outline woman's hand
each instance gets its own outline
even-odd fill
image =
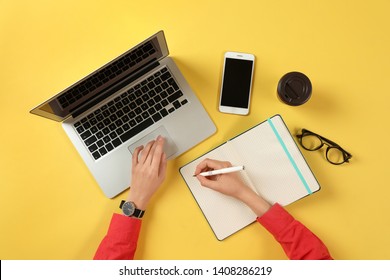
[[[149,142],[144,148],[143,146],[135,148],[132,158],[132,180],[128,197],[128,201],[133,201],[138,209],[145,210],[152,196],[158,189],[165,179],[167,162],[166,156],[163,150],[165,139],[159,135],[156,140]]]

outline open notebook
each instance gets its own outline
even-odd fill
[[[293,139],[281,116],[276,115],[235,137],[180,168],[180,172],[212,229],[218,239],[222,240],[255,221],[256,216],[246,205],[235,199],[201,186],[197,178],[193,177],[196,166],[205,158],[230,161],[234,165],[244,165],[246,170],[239,172],[245,182],[272,204],[276,202],[284,206],[319,190],[320,186]]]

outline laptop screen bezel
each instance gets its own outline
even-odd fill
[[[153,42],[157,42],[157,46],[154,46],[160,51],[156,53],[160,55],[152,59],[150,63],[158,61],[164,58],[169,55],[169,52],[164,33],[162,30],[140,43],[135,46],[85,77],[70,86],[49,99],[32,109],[30,113],[56,121],[61,122],[65,120],[70,117],[75,110],[80,110],[80,107],[83,107],[87,102],[83,102],[70,110],[65,112],[65,115],[61,116],[53,111],[53,104],[59,98],[63,95],[79,85],[83,82],[87,80],[95,74],[107,68],[115,62],[130,53],[134,50],[143,45],[149,41]],[[104,85],[95,91],[91,93],[92,97],[88,97],[88,101],[92,100],[96,98],[102,93],[119,83],[124,79],[130,76],[134,75],[148,65],[148,63],[142,66],[133,70],[129,71],[117,80],[113,81],[109,81],[109,85],[105,87]],[[84,107],[87,109],[90,107],[86,106]]]

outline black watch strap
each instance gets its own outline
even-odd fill
[[[136,208],[134,211],[134,212],[133,216],[140,219],[141,218],[142,218],[145,212],[146,211],[142,210]]]

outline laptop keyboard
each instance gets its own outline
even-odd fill
[[[73,125],[87,147],[92,156],[96,160],[103,156],[134,136],[173,112],[188,103],[168,69],[165,67],[155,73],[109,102],[100,107]]]

